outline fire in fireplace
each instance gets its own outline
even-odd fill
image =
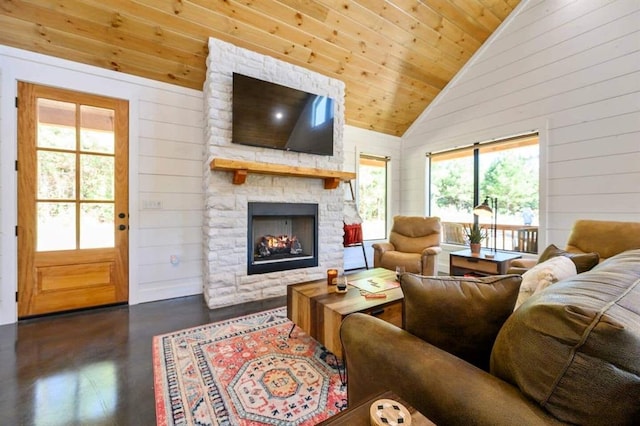
[[[248,210],[248,243],[247,247],[248,255],[248,274],[254,274],[317,266],[318,260],[317,230],[318,226],[318,204],[290,203],[249,203]]]
[[[291,255],[292,256],[298,255],[303,253],[302,245],[296,236],[282,235],[278,236],[266,235],[261,237],[257,247],[256,248],[256,256],[260,258],[283,256]]]

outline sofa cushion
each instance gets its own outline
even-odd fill
[[[599,261],[599,254],[594,252],[588,253],[573,253],[559,248],[553,244],[551,244],[539,255],[538,263],[544,262],[554,257],[561,256],[567,257],[575,263],[576,267],[577,273],[585,272],[593,268]]]
[[[611,258],[589,271],[557,283],[533,296],[514,312],[507,321],[497,337],[491,358],[491,373],[515,385],[524,393],[557,418],[565,422],[580,424],[631,424],[640,422],[640,297],[640,250],[629,250]]]
[[[495,276],[480,278],[452,277],[427,277],[411,274],[402,274],[401,285],[404,296],[404,325],[408,332],[483,369],[488,370],[490,352],[497,334],[506,319],[513,310],[522,276],[517,275]]]
[[[552,284],[570,277],[577,274],[575,263],[571,261],[568,257],[562,256],[557,256],[536,265],[522,274],[522,283],[520,287],[519,294],[514,309],[516,309],[533,294],[542,290]]]

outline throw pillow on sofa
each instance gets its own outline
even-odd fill
[[[512,312],[518,293],[522,277],[518,275],[493,276],[480,278],[454,277],[428,277],[412,274],[402,274],[401,285],[404,296],[404,307],[403,312],[405,329],[410,333],[485,370],[488,370],[491,348],[502,325]]]
[[[590,253],[572,253],[559,248],[553,244],[551,244],[541,253],[538,259],[538,264],[555,257],[562,256],[569,258],[575,263],[576,267],[577,273],[585,272],[591,269],[599,263],[599,254],[594,252]]]
[[[491,358],[491,372],[498,377],[517,386],[522,392],[559,420],[573,424],[607,425],[640,424],[640,295],[640,249],[626,251],[608,259],[591,270],[555,284],[550,288],[533,296],[509,317],[496,339]]]
[[[567,257],[563,256],[558,256],[537,264],[522,275],[522,283],[520,287],[519,294],[514,309],[516,309],[532,295],[546,288],[552,284],[570,277],[576,275],[577,271],[575,263]]]

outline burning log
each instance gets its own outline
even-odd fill
[[[274,254],[290,254],[294,255],[302,253],[302,246],[296,236],[280,235],[281,236],[266,235],[261,237],[256,249],[256,255],[259,257],[268,257]]]

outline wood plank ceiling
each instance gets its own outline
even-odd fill
[[[214,37],[254,51],[280,59],[344,81],[346,86],[346,124],[400,137],[521,0],[0,0],[0,44],[24,49],[195,89],[203,89],[208,37]]]

